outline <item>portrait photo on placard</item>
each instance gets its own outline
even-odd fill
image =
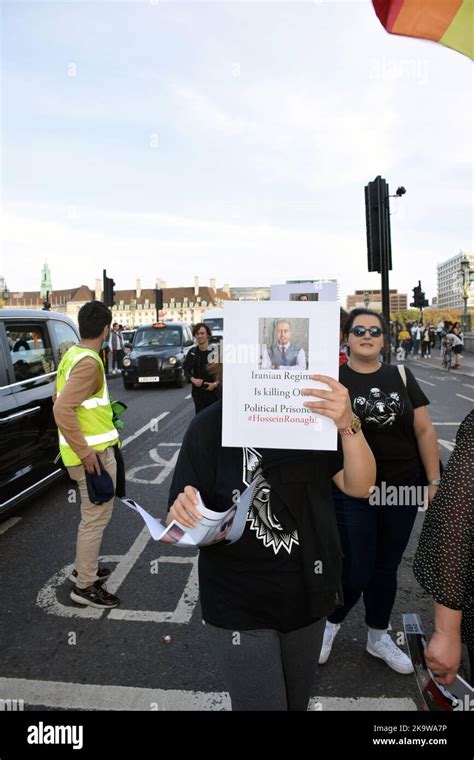
[[[259,369],[293,369],[306,370],[308,366],[309,318],[292,318],[281,317],[277,318],[262,318],[258,319],[260,355]]]

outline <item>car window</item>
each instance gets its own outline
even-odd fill
[[[55,371],[53,353],[46,330],[44,325],[23,322],[21,323],[5,322],[6,333],[14,372],[15,382],[20,382],[44,375]]]
[[[150,328],[138,331],[134,343],[134,348],[153,347],[170,347],[181,346],[181,330],[178,328],[170,328]]]
[[[58,346],[59,359],[61,359],[70,347],[78,343],[78,338],[72,327],[67,323],[57,320],[50,320],[49,325],[55,336]]]

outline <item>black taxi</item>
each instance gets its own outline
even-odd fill
[[[122,361],[122,374],[123,384],[126,389],[134,389],[135,383],[139,385],[153,383],[174,383],[181,387],[185,387],[186,381],[183,370],[184,359],[189,349],[194,343],[190,325],[176,322],[158,322],[137,327],[132,344],[124,344],[132,350]]]
[[[78,329],[69,317],[54,312],[5,308],[0,310],[0,520],[17,505],[28,500],[34,493],[44,488],[65,472],[61,464],[56,462],[58,454],[58,435],[52,411],[52,398],[58,364],[69,347],[79,341]]]

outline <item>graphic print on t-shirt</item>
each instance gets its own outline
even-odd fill
[[[284,531],[280,523],[275,519],[270,506],[270,487],[263,476],[261,464],[261,453],[254,448],[243,448],[243,467],[242,480],[247,487],[257,479],[254,495],[249,508],[247,520],[250,524],[250,529],[255,532],[256,537],[263,542],[264,547],[272,548],[276,555],[283,548],[290,555],[293,545],[299,546],[298,535],[296,530],[290,533]]]
[[[355,397],[353,403],[353,408],[356,415],[365,423],[374,425],[378,427],[384,427],[391,426],[394,422],[397,416],[402,415],[404,410],[404,403],[400,398],[400,394],[395,391],[387,394],[376,387],[372,387],[369,392],[368,399],[361,395]]]

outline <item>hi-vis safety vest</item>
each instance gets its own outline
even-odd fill
[[[92,350],[75,345],[70,347],[60,362],[57,373],[56,389],[57,397],[59,397],[68,379],[73,368],[83,359],[88,356],[97,361],[101,369],[102,379],[102,385],[98,392],[85,400],[81,405],[75,409],[81,430],[89,446],[94,449],[100,451],[118,443],[119,438],[117,430],[113,423],[113,412],[109,397],[103,364],[98,354]],[[59,448],[64,465],[69,467],[81,464],[81,460],[69,445],[59,429]]]

